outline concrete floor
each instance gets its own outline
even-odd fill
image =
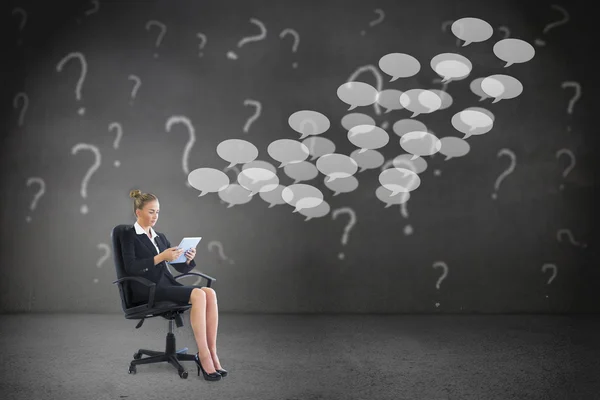
[[[499,316],[321,315],[221,314],[219,319],[218,354],[223,367],[230,375],[217,382],[209,382],[198,376],[193,361],[184,362],[190,376],[186,379],[180,378],[175,368],[168,363],[139,365],[136,374],[128,374],[128,366],[134,352],[141,348],[163,351],[169,322],[161,317],[146,320],[140,329],[134,329],[137,321],[124,319],[123,314],[0,314],[0,398],[13,400],[22,399],[190,399],[331,400],[372,399],[382,400],[495,399],[600,399],[600,316],[580,316],[503,315]],[[187,311],[184,315],[184,326],[175,330],[177,349],[188,347],[191,354],[197,351]]]

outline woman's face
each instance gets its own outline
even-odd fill
[[[152,200],[154,201],[147,202],[142,210],[135,210],[138,217],[138,221],[142,226],[146,226],[153,227],[156,223],[158,218],[159,210],[159,204],[158,200]]]

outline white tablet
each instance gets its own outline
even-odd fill
[[[185,251],[196,247],[202,238],[203,237],[184,237],[180,243],[177,247],[185,250],[184,251],[176,260],[170,262],[171,264],[178,263],[186,262],[188,260],[185,256]]]

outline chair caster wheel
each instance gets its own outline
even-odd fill
[[[188,375],[188,372],[184,370],[183,371],[179,371],[179,374],[182,379],[187,379]]]
[[[141,358],[142,356],[142,354],[138,352],[135,352],[133,356],[134,360],[135,358],[136,360]]]
[[[129,374],[136,374],[136,366],[134,365],[130,365],[129,368]]]

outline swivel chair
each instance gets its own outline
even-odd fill
[[[141,327],[145,319],[161,316],[169,321],[169,331],[166,336],[166,347],[164,352],[151,350],[141,349],[134,353],[129,368],[129,374],[136,374],[136,365],[163,362],[167,362],[176,367],[181,378],[186,379],[189,375],[179,361],[194,361],[195,354],[186,354],[187,348],[176,351],[176,342],[173,330],[173,321],[179,328],[183,326],[182,314],[192,306],[168,301],[155,302],[154,296],[156,284],[142,276],[129,276],[125,270],[122,255],[120,238],[131,225],[122,224],[113,228],[111,235],[114,262],[118,279],[112,283],[118,285],[121,299],[121,303],[126,319],[139,319],[136,329]],[[132,302],[132,293],[130,285],[132,281],[138,282],[148,287],[150,295],[146,301],[138,302]],[[206,287],[210,287],[216,279],[205,274],[188,272],[174,277],[176,280],[183,277],[194,275],[204,277],[207,281]],[[142,358],[142,355],[146,355],[150,357]]]

